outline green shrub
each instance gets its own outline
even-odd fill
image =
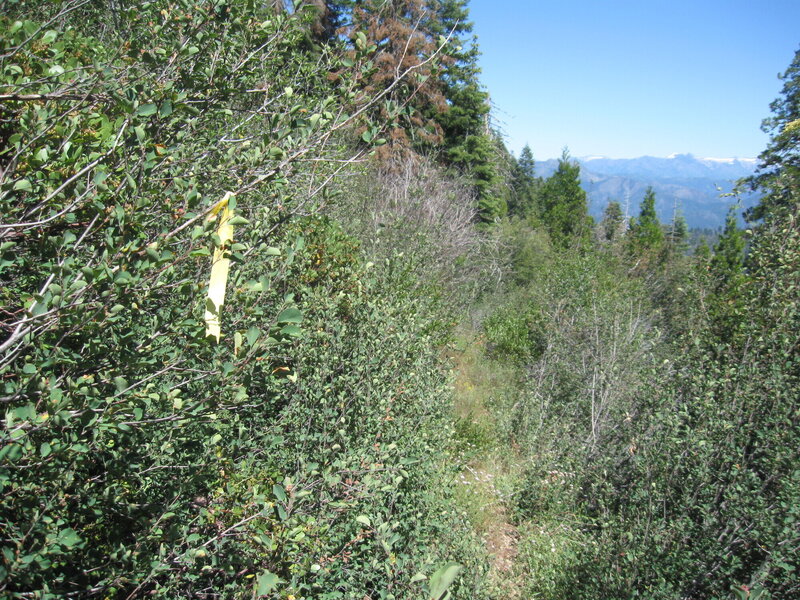
[[[268,6],[243,0],[217,6],[196,2],[113,6],[82,4],[70,13],[59,4],[15,4],[18,15],[37,10],[53,30],[7,15],[0,18],[3,88],[18,96],[4,103],[0,247],[0,396],[4,408],[0,435],[0,593],[11,598],[118,597],[232,597],[360,598],[369,590],[388,598],[421,594],[420,578],[452,559],[468,567],[453,589],[454,597],[473,597],[480,582],[483,560],[446,500],[453,471],[446,454],[451,434],[448,379],[438,365],[440,337],[447,329],[405,260],[389,260],[371,269],[361,263],[357,243],[328,221],[296,217],[313,207],[313,190],[336,170],[333,134],[350,123],[338,94],[347,97],[347,72],[336,88],[325,79],[325,71],[343,66],[326,54],[311,57],[298,50],[306,35],[295,19],[275,15]],[[214,251],[224,251],[231,261],[224,306],[207,306],[206,295]],[[205,218],[228,190],[235,239],[223,248],[216,221]],[[221,342],[205,336],[205,310],[220,312]]]
[[[526,598],[554,599],[572,597],[574,570],[582,559],[584,547],[588,541],[575,522],[570,520],[568,515],[542,515],[536,518],[526,521],[520,532],[519,553],[520,568],[525,570]]]
[[[588,473],[583,486],[586,510],[596,524],[597,552],[587,557],[576,581],[577,597],[599,593],[611,598],[626,598],[638,594],[653,598],[695,597],[706,598],[730,597],[734,590],[759,589],[776,597],[793,598],[799,595],[797,522],[800,491],[797,408],[798,366],[796,335],[798,328],[798,272],[796,268],[800,245],[796,212],[770,216],[755,240],[751,253],[751,271],[742,288],[741,303],[749,318],[723,332],[716,332],[713,324],[683,339],[672,375],[664,378],[649,411],[630,429],[626,444],[604,449],[603,456]]]
[[[535,307],[529,306],[500,307],[485,320],[483,326],[485,331],[490,356],[500,361],[508,361],[521,365],[534,361],[540,357],[544,351],[546,346],[545,331],[541,314]]]

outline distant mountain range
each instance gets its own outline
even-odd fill
[[[599,219],[608,202],[616,200],[633,216],[638,215],[640,203],[648,186],[652,186],[656,194],[656,208],[662,222],[671,222],[676,208],[682,212],[690,228],[717,228],[723,226],[728,207],[737,201],[734,197],[722,195],[732,191],[736,181],[753,173],[758,162],[754,158],[697,158],[690,154],[676,154],[665,158],[647,156],[629,159],[615,159],[599,156],[593,156],[573,159],[580,163],[582,186],[588,194],[590,214]],[[536,176],[548,177],[557,169],[558,159],[536,162]],[[758,195],[749,194],[740,197],[743,210],[758,203]]]

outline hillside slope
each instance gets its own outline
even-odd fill
[[[728,207],[737,201],[732,197],[724,195],[731,193],[737,180],[752,174],[755,168],[755,159],[719,159],[697,158],[689,154],[679,154],[664,158],[647,156],[629,159],[615,159],[603,157],[588,157],[575,159],[581,164],[581,182],[588,195],[590,215],[598,218],[609,201],[618,201],[632,216],[638,213],[639,205],[647,188],[652,186],[656,193],[656,208],[661,222],[670,222],[676,209],[682,210],[689,227],[714,229],[723,226]],[[537,176],[548,177],[557,169],[558,160],[551,159],[535,163]],[[758,196],[750,194],[741,197],[743,210],[758,203]]]

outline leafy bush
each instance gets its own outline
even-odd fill
[[[521,531],[520,550],[520,562],[526,573],[525,583],[528,598],[567,598],[572,594],[574,570],[579,563],[587,540],[574,521],[571,522],[567,515],[542,515],[537,518],[526,522]]]
[[[798,362],[796,336],[798,330],[797,259],[800,253],[797,212],[771,215],[754,242],[751,255],[751,272],[743,287],[742,304],[750,318],[717,337],[712,325],[685,340],[674,376],[663,383],[651,416],[646,416],[630,431],[629,451],[607,451],[585,483],[585,503],[597,524],[598,552],[588,557],[576,586],[578,596],[602,592],[607,597],[626,598],[637,592],[653,598],[696,597],[726,597],[736,590],[759,589],[776,597],[793,598],[799,595],[797,510],[800,500],[797,411]]]
[[[490,355],[499,360],[506,360],[522,365],[538,359],[544,351],[546,346],[544,327],[541,313],[535,307],[529,306],[518,307],[510,306],[503,306],[490,315],[484,322],[484,327]]]
[[[497,331],[506,335],[506,344],[518,357],[530,342],[518,324],[525,315],[534,312],[540,331],[536,335],[536,352],[529,352],[524,365],[526,382],[523,391],[508,408],[513,415],[513,440],[542,468],[571,472],[594,455],[602,438],[615,436],[635,416],[659,340],[646,294],[638,282],[627,279],[613,255],[572,253],[562,257],[561,261],[543,271],[519,294],[521,309],[503,308]],[[487,320],[487,332],[494,322]]]
[[[349,100],[346,72],[334,89],[324,75],[339,64],[333,56],[301,53],[305,33],[298,22],[257,3],[244,0],[226,3],[16,4],[17,15],[38,15],[40,22],[0,17],[3,66],[0,87],[11,96],[3,106],[0,250],[0,394],[4,415],[0,438],[0,592],[10,597],[360,597],[369,589],[386,598],[416,595],[439,564],[454,559],[469,567],[453,589],[454,597],[474,597],[483,561],[446,501],[452,472],[445,458],[450,435],[448,379],[438,366],[439,307],[421,297],[409,266],[393,259],[370,269],[360,261],[358,243],[324,220],[297,218],[312,209],[316,194],[339,167],[336,138],[355,121],[342,108]],[[224,305],[209,305],[206,296],[213,255],[231,259]],[[225,195],[234,239],[226,243],[213,212]],[[206,312],[217,314],[223,324],[220,344],[206,335]],[[355,55],[351,69],[361,69],[364,55]]]

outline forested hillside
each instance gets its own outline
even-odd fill
[[[754,175],[739,185],[763,196],[743,232],[733,208],[717,241],[690,251],[686,219],[659,222],[654,189],[645,191],[638,216],[627,219],[619,203],[608,203],[600,220],[590,217],[579,166],[565,153],[552,175],[540,178],[529,147],[516,159],[493,128],[466,0],[269,1],[239,0],[0,2],[0,596],[11,598],[176,598],[365,599],[800,598],[800,421],[798,165],[800,51],[766,122],[771,140]]]
[[[633,159],[613,159],[601,157],[576,158],[581,167],[581,183],[588,196],[589,212],[594,218],[600,218],[604,208],[610,201],[617,201],[632,214],[636,214],[646,189],[652,186],[657,194],[657,213],[662,220],[670,221],[678,209],[683,214],[689,227],[715,230],[723,226],[728,206],[739,202],[745,210],[758,204],[760,194],[739,189],[736,197],[732,198],[738,180],[752,175],[755,168],[755,159],[704,159],[685,154],[661,158],[645,156]],[[549,176],[557,169],[558,160],[539,161],[537,171],[542,176]]]

